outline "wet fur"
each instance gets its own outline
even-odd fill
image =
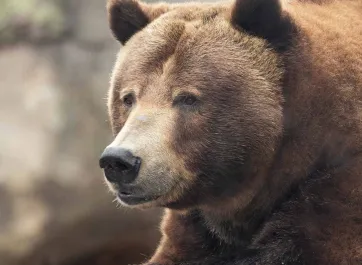
[[[209,4],[158,5],[156,10],[142,12],[141,19],[125,29],[121,12],[129,10],[132,14],[135,2],[111,0],[108,5],[111,28],[119,41],[135,45],[140,39],[130,37],[154,20],[161,24],[165,16],[174,17],[167,46],[171,49],[161,49],[163,60],[150,61],[146,64],[164,71],[170,56],[179,61],[176,72],[182,81],[186,58],[194,58],[197,65],[197,57],[186,56],[183,47],[187,47],[187,38],[184,34],[186,25],[181,21],[193,21],[203,16],[204,23],[212,25],[202,39],[194,39],[198,44],[194,53],[200,54],[206,43],[214,42],[216,52],[225,41],[225,51],[219,56],[215,54],[215,62],[220,62],[219,68],[208,67],[203,74],[215,77],[222,74],[222,70],[254,67],[262,73],[266,81],[257,85],[248,83],[251,87],[270,86],[277,87],[259,98],[271,97],[270,109],[262,110],[262,117],[252,116],[250,123],[238,124],[234,113],[246,111],[241,103],[236,112],[230,113],[226,109],[221,114],[216,107],[208,114],[209,129],[229,139],[229,146],[211,146],[197,141],[198,137],[204,136],[205,119],[173,134],[172,148],[184,161],[189,171],[194,172],[201,168],[202,173],[174,201],[165,201],[163,206],[167,207],[162,226],[163,238],[155,254],[147,264],[158,265],[184,264],[188,265],[305,264],[362,264],[362,30],[362,2],[357,0],[293,1],[280,6],[278,1],[238,1],[231,7],[226,4]],[[254,65],[233,65],[228,63],[227,40],[218,41],[224,29],[223,21],[230,20],[234,29],[243,32],[242,37],[228,33],[223,36],[231,41],[241,42],[246,39]],[[117,86],[113,85],[110,94],[109,108],[114,130],[119,131],[125,117],[120,115]],[[232,156],[234,146],[243,149],[250,141],[252,145],[247,148],[243,157],[230,157],[230,164],[219,163],[222,157]],[[272,121],[260,133],[268,136],[258,138],[257,131],[253,131],[251,120],[262,124],[264,115]],[[149,53],[154,53],[151,46],[149,51],[135,50],[133,60],[144,60]],[[214,90],[213,98],[234,97],[224,91]],[[235,80],[225,78],[222,82],[225,87],[236,87]],[[193,150],[205,148],[205,157],[193,157]],[[134,70],[133,75],[149,75],[147,68]],[[221,124],[225,121],[230,121],[232,132],[227,131]],[[247,137],[236,141],[243,127]],[[206,178],[218,173],[229,178]],[[195,80],[191,74],[187,77],[195,83],[202,84],[202,80]],[[130,2],[131,8],[122,9],[124,2]],[[144,11],[152,7],[141,3]],[[181,115],[178,124],[186,124]],[[210,140],[219,141],[212,135],[207,135]],[[176,45],[184,40],[186,45]],[[219,164],[218,170],[211,165]],[[236,98],[231,105],[239,103]],[[259,107],[256,101],[255,110]]]

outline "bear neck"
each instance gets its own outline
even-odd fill
[[[202,216],[205,225],[209,232],[215,236],[223,243],[230,246],[246,246],[250,243],[255,227],[253,228],[248,225],[249,223],[243,218],[241,214],[235,213],[235,215],[227,217],[213,214],[214,213],[202,211],[200,214]],[[234,235],[241,235],[237,237]]]

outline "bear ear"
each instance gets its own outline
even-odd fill
[[[283,13],[280,0],[236,0],[231,11],[231,21],[233,25],[244,30],[250,34],[266,39],[273,44],[280,45],[282,41],[286,41],[285,37],[289,36],[293,26],[289,18],[286,14]]]
[[[107,5],[109,25],[112,32],[114,36],[117,40],[123,44],[129,40],[135,33],[139,31],[143,28],[149,23],[156,18],[162,14],[168,11],[168,5],[158,5],[153,6],[140,2],[136,0],[108,0]]]

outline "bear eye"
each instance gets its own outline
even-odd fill
[[[184,100],[184,104],[190,106],[194,105],[197,100],[194,96],[186,96]]]
[[[181,104],[185,106],[193,106],[197,103],[198,99],[197,100],[196,96],[189,94],[185,95],[179,95],[174,101],[174,103],[179,104]]]
[[[123,99],[123,104],[127,107],[129,108],[133,106],[134,102],[134,96],[132,94],[128,94],[124,96]]]

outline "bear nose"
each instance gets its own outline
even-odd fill
[[[104,170],[105,176],[109,182],[114,182],[124,184],[128,184],[135,180],[139,172],[141,162],[140,158],[135,156],[129,151],[125,149],[118,147],[107,147],[104,151],[99,161],[100,167]]]

